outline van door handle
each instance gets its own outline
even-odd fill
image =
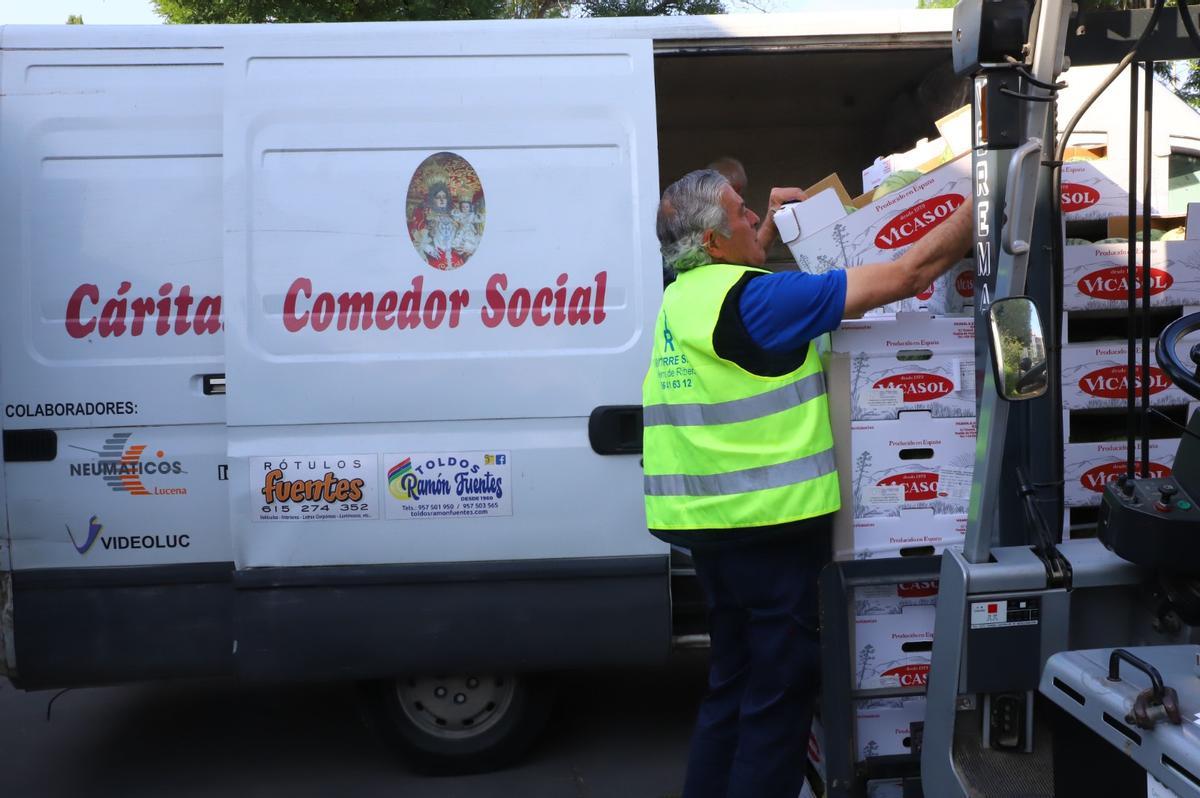
[[[57,454],[57,435],[54,430],[44,429],[34,429],[30,430],[4,430],[2,438],[4,462],[46,462],[55,461]]]
[[[643,448],[642,438],[643,422],[641,405],[599,406],[593,410],[589,418],[588,429],[589,441],[594,451],[599,455],[622,454],[640,454]]]
[[[209,374],[201,375],[202,393],[205,395],[218,395],[222,396],[226,394],[226,378],[224,373],[219,374]]]

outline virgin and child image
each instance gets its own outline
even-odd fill
[[[414,247],[431,267],[441,270],[458,269],[474,254],[480,243],[485,221],[484,196],[478,175],[465,159],[452,153],[440,152],[425,159],[415,172],[409,186],[406,207],[408,228]]]

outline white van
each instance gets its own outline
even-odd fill
[[[949,11],[759,17],[227,27],[0,27],[0,404],[4,434],[0,534],[0,671],[26,690],[182,676],[365,680],[377,714],[398,743],[432,766],[490,767],[523,747],[549,706],[539,674],[571,668],[662,663],[676,638],[704,630],[686,568],[672,576],[670,548],[646,533],[641,496],[640,389],[663,278],[652,221],[661,185],[724,154],[741,157],[751,174],[750,203],[761,210],[771,185],[809,185],[831,172],[853,173],[877,154],[907,147],[961,98],[949,97]]]

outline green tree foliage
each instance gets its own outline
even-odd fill
[[[584,15],[595,17],[689,15],[718,14],[724,13],[725,9],[720,0],[580,0],[578,6]]]
[[[72,14],[67,17],[66,24],[71,25],[83,25],[84,21],[82,15]]]
[[[640,16],[724,13],[722,0],[152,0],[156,13],[169,23],[190,24],[283,22],[288,23],[392,21],[397,20],[458,20],[462,19],[563,17],[573,12],[588,16]]]
[[[501,16],[507,5],[503,0],[152,0],[156,12],[168,23],[190,24],[243,23],[268,23],[359,22],[405,20],[447,20],[493,18]]]

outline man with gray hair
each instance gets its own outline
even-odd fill
[[[832,514],[840,508],[840,497],[824,381],[814,339],[838,327],[841,319],[917,294],[960,260],[970,247],[971,200],[894,261],[813,275],[797,271],[771,273],[761,268],[766,256],[758,235],[758,219],[726,179],[713,169],[691,172],[665,190],[658,212],[657,233],[665,261],[680,275],[666,290],[656,325],[651,365],[643,385],[645,501],[649,531],[666,542],[689,548],[708,604],[711,645],[709,691],[701,705],[689,757],[683,798],[795,798],[803,786],[805,753],[819,676],[817,577],[829,557]]]
[[[796,187],[773,187],[769,195],[767,208],[757,232],[757,237],[764,250],[768,252],[777,238],[778,232],[773,219],[774,213],[780,209],[784,203],[806,199],[804,192]],[[705,168],[717,171],[727,179],[736,193],[743,198],[747,196],[748,180],[747,172],[741,161],[731,156],[720,156]]]

